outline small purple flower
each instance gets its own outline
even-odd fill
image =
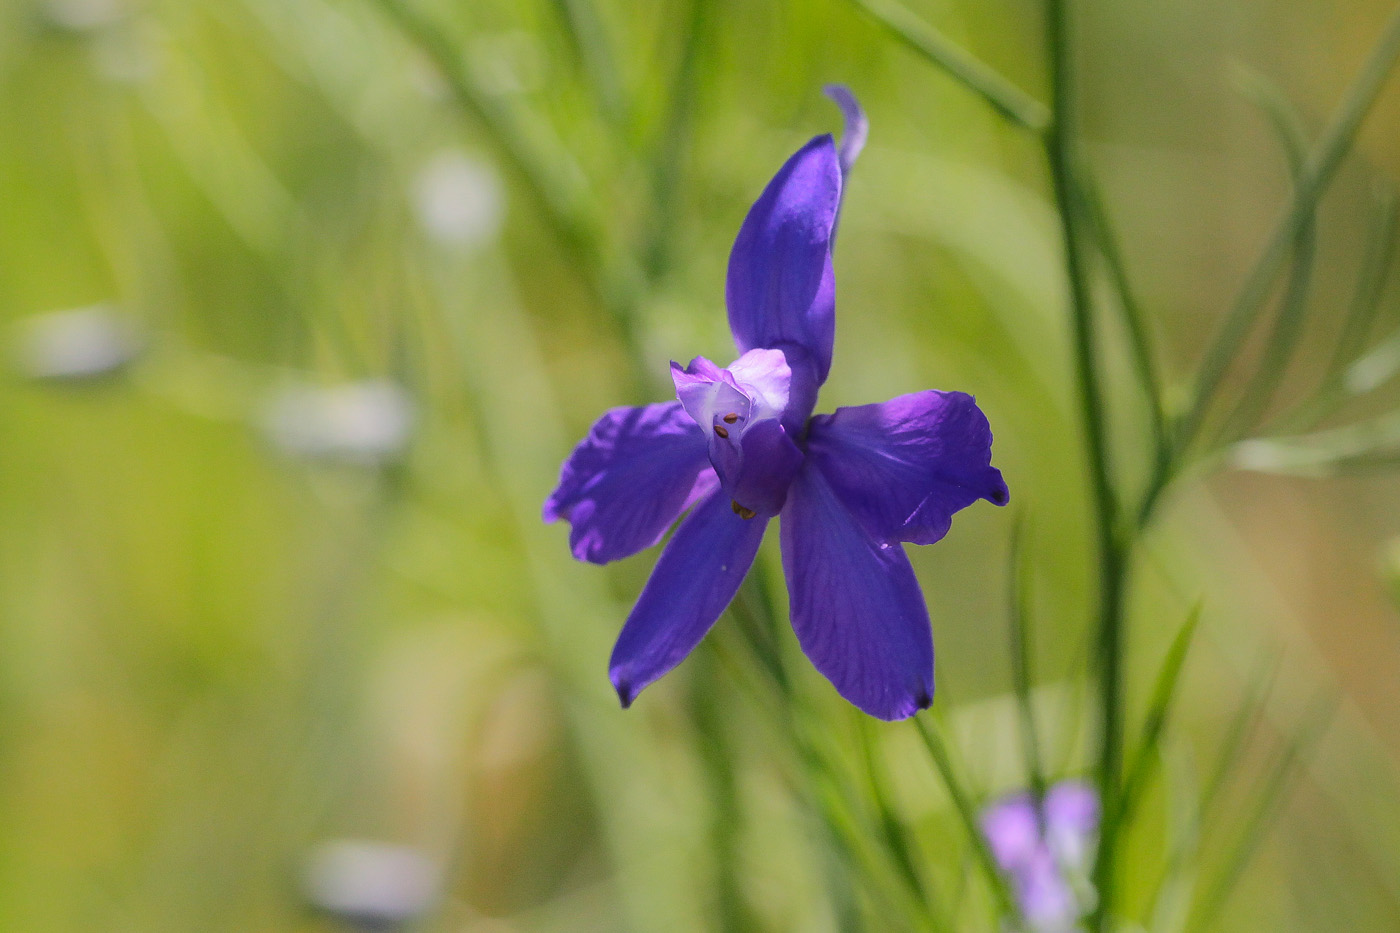
[[[782,515],[780,538],[794,630],[807,657],[847,700],[874,717],[904,719],[931,703],[934,688],[931,628],[923,597],[901,543],[933,544],[948,532],[953,513],[982,498],[1004,506],[1009,494],[999,471],[990,466],[992,436],[985,417],[968,394],[928,390],[812,417],[817,394],[830,369],[834,338],[835,287],[831,254],[844,180],[865,138],[865,117],[847,90],[828,89],[846,114],[847,132],[839,151],[830,134],[815,137],[785,163],[747,214],[730,255],[726,293],[730,326],[741,356],[725,369],[699,356],[684,367],[671,363],[678,401],[608,411],[564,463],[559,484],[544,505],[545,521],[569,520],[574,557],[602,564],[655,545],[683,512],[690,511],[664,549],[611,654],[610,676],[624,706],[688,655],[722,613],[748,572],[770,519]]]
[[[1092,892],[1087,889],[1087,873],[1097,838],[1100,810],[1098,796],[1091,787],[1079,781],[1064,781],[1047,790],[1039,814],[1030,793],[1019,793],[1004,798],[986,809],[981,817],[982,830],[997,863],[1010,879],[1023,916],[1033,933],[1065,933],[1079,929],[1079,917],[1094,905]]]

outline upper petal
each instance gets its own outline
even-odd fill
[[[570,544],[575,558],[601,564],[624,557],[657,543],[671,524],[697,497],[714,488],[716,478],[709,466],[704,435],[677,401],[637,407],[617,408],[604,413],[562,466],[559,485],[544,504],[543,517],[548,522],[564,519],[571,523]]]
[[[741,351],[792,343],[805,349],[815,361],[819,379],[824,382],[830,367],[834,335],[835,289],[830,247],[840,199],[841,171],[835,143],[829,135],[815,137],[784,164],[751,208],[736,239],[729,261],[726,295],[731,330]]]
[[[834,489],[870,534],[886,545],[901,541],[932,544],[947,534],[954,513],[981,498],[1005,506],[1009,495],[1000,471],[990,466],[992,435],[987,420],[970,394],[930,390],[901,396],[884,403],[845,408],[812,419],[807,442],[808,455],[821,469]]]
[[[847,700],[874,717],[887,720],[903,719],[930,705],[933,694],[933,650],[930,623],[920,588],[902,547],[884,547],[868,533],[842,503],[824,477],[809,461],[793,484],[782,515],[781,534],[783,564],[789,588],[792,624],[805,654]]]
[[[838,148],[838,156],[844,184],[845,179],[866,144],[869,128],[867,117],[855,96],[847,86],[840,84],[828,84],[823,89],[825,94],[836,103],[842,113],[845,126]]]
[[[610,659],[610,677],[625,708],[641,690],[675,667],[695,647],[728,605],[752,564],[768,521],[764,519],[746,521],[733,513],[726,495],[717,492],[700,502],[679,527],[665,549],[624,626]]]

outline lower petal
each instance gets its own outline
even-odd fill
[[[674,668],[696,646],[729,604],[753,562],[766,527],[767,519],[743,519],[734,512],[727,495],[717,492],[700,502],[682,523],[668,543],[621,632],[610,661],[610,677],[625,708],[641,690]]]
[[[904,719],[931,704],[934,686],[931,626],[922,594],[902,546],[882,547],[846,509],[824,477],[810,462],[793,483],[782,515],[781,536],[783,563],[789,588],[792,624],[805,654],[847,700],[872,716],[886,720]]]
[[[551,522],[563,518],[571,523],[570,545],[575,558],[599,564],[621,559],[655,544],[688,506],[713,489],[717,481],[709,466],[704,436],[677,401],[632,408],[614,408],[603,415],[562,466],[559,484],[544,505],[544,520]]]

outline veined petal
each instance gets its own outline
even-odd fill
[[[783,350],[757,348],[746,353],[726,370],[699,356],[684,368],[672,362],[672,374],[682,406],[707,436],[709,458],[737,511],[769,517],[777,514],[785,500],[788,486],[804,458],[783,424],[789,420],[789,389],[793,378]]]
[[[812,419],[807,440],[808,455],[868,533],[886,546],[901,541],[923,544],[935,543],[947,533],[954,513],[981,498],[1005,506],[1010,495],[999,471],[990,466],[992,436],[987,420],[970,394],[929,390],[902,396],[884,403],[845,408]]]
[[[612,654],[609,673],[623,706],[627,707],[641,690],[674,668],[695,647],[729,604],[753,562],[767,524],[767,519],[745,520],[734,513],[725,494],[716,492],[700,502],[681,524],[665,549],[625,624]]]
[[[819,380],[825,381],[830,367],[834,336],[835,283],[829,249],[840,200],[841,170],[835,144],[828,134],[812,139],[786,162],[751,208],[736,239],[729,261],[726,295],[731,330],[741,351],[793,343],[807,351],[815,362]]]
[[[872,716],[886,720],[903,719],[930,705],[934,692],[931,624],[917,580],[901,547],[884,547],[868,533],[843,504],[820,471],[809,461],[793,483],[781,520],[782,559],[789,588],[792,624],[805,654],[847,700]]]
[[[657,543],[680,514],[703,494],[714,489],[718,481],[709,466],[704,435],[677,401],[637,407],[612,409],[604,414],[563,464],[559,484],[544,505],[543,516],[546,523],[562,519],[571,522],[570,545],[575,558],[599,564],[626,557]]]

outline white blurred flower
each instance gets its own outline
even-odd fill
[[[117,84],[132,85],[149,81],[161,70],[165,48],[165,34],[152,18],[134,18],[117,27],[103,30],[95,36],[92,45],[92,56],[94,68],[100,77]]]
[[[313,851],[308,861],[304,880],[306,897],[314,906],[347,923],[369,929],[391,929],[411,922],[431,909],[439,894],[441,879],[439,867],[419,851],[410,847],[371,841],[335,840],[323,844]]]
[[[141,344],[136,327],[106,304],[97,304],[89,307],[44,313],[20,322],[15,345],[15,364],[23,374],[35,379],[62,381],[81,381],[108,375],[128,364],[139,352]]]
[[[463,249],[473,248],[495,239],[500,230],[504,207],[503,191],[499,178],[490,166],[458,151],[451,150],[438,153],[422,169],[415,184],[414,199],[419,221],[427,233],[437,242]]]
[[[414,405],[402,387],[383,380],[368,380],[329,387],[298,386],[286,389],[270,402],[264,416],[263,425],[270,440],[285,453],[310,459],[334,460],[373,465],[397,459],[408,444],[414,422]]]
[[[47,0],[42,9],[49,22],[59,28],[75,32],[86,32],[100,29],[118,22],[130,12],[127,4],[121,0]]]

